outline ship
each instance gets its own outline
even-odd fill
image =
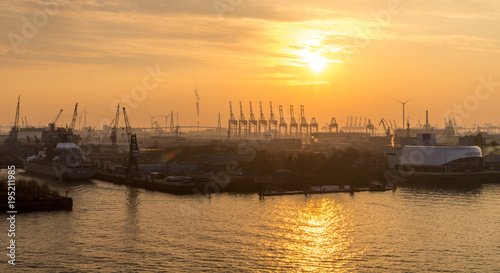
[[[86,180],[91,178],[96,175],[98,169],[96,165],[89,162],[89,160],[81,155],[79,147],[75,143],[66,142],[64,143],[59,143],[54,147],[47,147],[36,155],[30,156],[26,158],[20,158],[27,173],[39,174],[62,180]]]

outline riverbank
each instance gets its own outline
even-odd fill
[[[0,179],[0,195],[4,201],[5,199],[2,212],[15,211],[18,213],[22,213],[40,211],[56,211],[63,210],[70,211],[73,207],[73,198],[62,196],[57,191],[53,190],[46,184],[38,184],[34,179],[20,179],[16,181],[14,186],[9,186],[5,177]],[[9,207],[7,200],[12,201],[13,207]]]

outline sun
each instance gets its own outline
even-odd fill
[[[322,70],[326,65],[326,59],[320,56],[314,54],[310,54],[310,55],[306,57],[308,62],[309,62],[309,65],[313,71],[318,72]]]

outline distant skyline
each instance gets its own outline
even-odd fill
[[[21,0],[4,3],[0,9],[0,34],[4,37],[0,43],[0,81],[2,88],[0,124],[6,126],[14,120],[17,97],[21,95],[21,114],[32,125],[47,125],[64,108],[61,124],[69,123],[75,103],[79,102],[79,113],[87,112],[87,125],[99,125],[113,119],[117,102],[126,107],[132,126],[150,127],[149,113],[155,115],[179,112],[180,125],[217,125],[217,116],[220,111],[223,126],[227,126],[230,100],[233,104],[233,113],[239,118],[239,100],[243,103],[244,115],[249,119],[249,100],[253,105],[254,116],[259,117],[259,100],[263,103],[264,116],[269,119],[269,101],[273,102],[273,113],[278,117],[278,106],[283,105],[288,118],[289,105],[294,105],[296,117],[300,114],[300,105],[304,105],[307,121],[315,117],[321,128],[334,116],[340,124],[348,116],[368,117],[376,126],[382,118],[394,120],[402,127],[402,105],[395,100],[404,101],[414,98],[405,105],[405,114],[410,116],[411,125],[425,122],[425,111],[429,109],[430,123],[444,127],[443,116],[454,116],[462,124],[487,123],[500,124],[498,106],[500,98],[500,33],[497,28],[500,23],[500,1],[363,0],[255,1],[250,0],[120,1],[83,0],[79,1]],[[165,118],[157,117],[158,122],[163,126]]]

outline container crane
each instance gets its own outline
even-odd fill
[[[239,126],[238,131],[239,136],[241,139],[241,132],[243,128],[246,136],[248,133],[248,122],[245,118],[244,113],[243,115],[242,104],[240,100],[240,116],[238,126]]]
[[[230,110],[230,117],[228,123],[228,139],[230,135],[236,136],[238,126],[238,122],[235,117],[233,113],[232,108],[231,102],[229,102]]]
[[[298,133],[298,124],[294,116],[294,112],[293,105],[290,105],[290,115],[291,117],[290,128],[289,132],[292,137]],[[294,129],[295,127],[295,133],[293,129]]]
[[[262,127],[264,129],[264,133],[268,133],[267,132],[268,121],[265,118],[262,109],[262,103],[263,102],[259,101],[260,111],[259,126],[258,133],[260,137]]]
[[[336,129],[337,134],[338,132],[338,125],[335,118],[333,116],[329,125],[329,132],[331,133],[332,131],[332,127],[335,127]]]
[[[258,122],[255,117],[253,113],[252,104],[251,100],[250,102],[250,117],[248,126],[249,130],[249,135],[253,134],[252,133],[252,127],[253,129],[253,133],[257,133]]]
[[[284,128],[284,134],[286,137],[287,133],[288,126],[284,118],[283,108],[282,105],[279,105],[279,114],[280,118],[279,127],[279,135],[282,135],[282,128]]]
[[[300,135],[302,136],[304,128],[307,137],[309,133],[309,126],[305,117],[304,107],[302,104],[300,107]]]
[[[116,145],[117,135],[117,131],[119,120],[119,106],[118,104],[117,109],[116,116],[114,120],[114,125],[111,130],[111,134],[110,139],[112,143],[112,145]]]
[[[368,122],[366,126],[365,125],[366,131],[367,134],[370,130],[371,133],[371,136],[373,136],[375,127],[372,125],[374,124],[372,124],[370,119],[368,119]]]
[[[268,126],[269,131],[274,131],[278,129],[278,124],[276,119],[273,113],[272,103],[270,100],[270,113],[269,124],[269,128]]]
[[[139,149],[138,147],[136,134],[132,134],[131,129],[131,128],[128,117],[124,106],[123,109],[123,113],[129,144],[129,159],[127,169],[127,176],[132,177],[137,175],[138,173],[138,163]]]
[[[318,123],[317,123],[315,118],[313,117],[311,120],[311,121],[309,125],[310,129],[309,128],[309,133],[312,134],[314,132],[319,132],[319,127]]]

